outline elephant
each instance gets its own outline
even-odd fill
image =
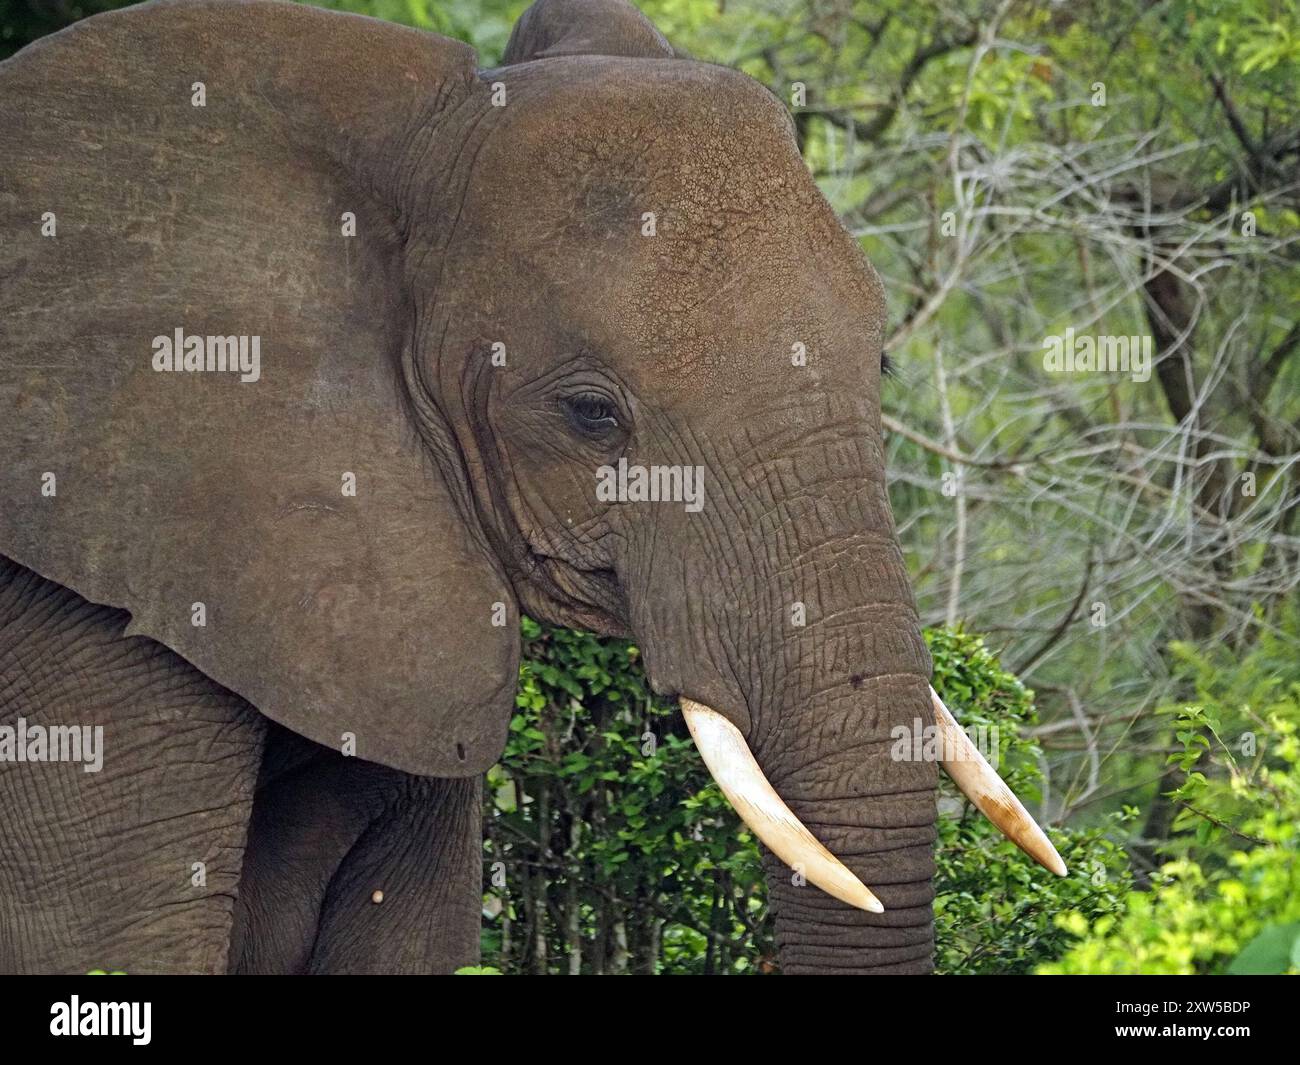
[[[635,640],[654,691],[676,698],[709,769],[761,841],[782,972],[918,974],[932,971],[937,759],[891,756],[893,730],[924,721],[953,740],[942,760],[973,800],[1043,865],[1065,872],[1051,845],[929,688],[931,666],[888,501],[880,406],[885,297],[880,279],[812,181],[783,101],[741,72],[686,58],[627,0],[538,0],[517,22],[500,66],[483,70],[470,46],[419,30],[275,0],[157,0],[83,20],[0,64],[0,203],[6,236],[0,255],[0,499],[0,970],[60,973],[107,965],[134,973],[446,973],[477,962],[482,904],[482,779],[504,747],[519,675],[519,616]]]

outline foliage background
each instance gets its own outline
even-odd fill
[[[684,53],[742,68],[790,103],[807,163],[884,278],[891,302],[890,354],[898,370],[883,390],[893,505],[936,661],[936,685],[966,720],[999,725],[1005,770],[1049,826],[1072,871],[1065,881],[1046,880],[947,790],[940,798],[938,957],[941,972],[1300,971],[1300,874],[1297,870],[1300,583],[1300,283],[1300,11],[1295,0],[642,0],[640,6]],[[674,711],[650,697],[630,645],[524,624],[527,654],[509,749],[491,776],[485,872],[485,961],[506,971],[764,973],[775,967],[754,847],[704,773]],[[438,31],[475,44],[485,66],[497,62],[524,0],[335,0],[322,4]],[[1152,338],[1157,362],[1151,380],[1046,373],[1043,340],[1066,330]],[[0,0],[0,57],[86,14],[124,5],[120,0]]]

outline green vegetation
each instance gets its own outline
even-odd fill
[[[1178,809],[1173,835],[1159,849],[1167,858],[1149,892],[1131,892],[1121,914],[1094,919],[1075,909],[1057,916],[1057,925],[1084,939],[1058,962],[1040,967],[1044,973],[1300,973],[1300,665],[1288,640],[1271,634],[1249,655],[1239,661],[1226,649],[1204,655],[1185,645],[1175,649],[1195,690],[1195,704],[1163,706],[1160,712],[1170,720],[1178,747],[1168,758],[1183,774],[1183,783],[1170,794]]]
[[[525,660],[507,750],[486,781],[492,799],[486,820],[488,897],[483,960],[501,968],[537,972],[750,972],[770,969],[774,952],[764,919],[763,885],[757,849],[700,761],[676,708],[651,696],[632,644],[538,625],[524,620]]]
[[[1038,962],[1057,957],[1076,938],[1073,932],[1054,919],[1063,909],[1088,915],[1090,921],[1102,922],[1119,911],[1131,882],[1126,855],[1114,841],[1127,817],[1117,813],[1095,828],[1054,830],[1050,834],[1070,873],[1057,880],[1018,851],[987,819],[970,805],[944,774],[941,779],[936,892],[937,970],[947,974],[1030,973]],[[933,685],[964,727],[997,730],[999,772],[1018,796],[1029,803],[1040,793],[1042,751],[1025,732],[1037,723],[1032,693],[1000,665],[978,637],[941,628],[926,633],[934,662]]]

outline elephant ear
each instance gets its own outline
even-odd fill
[[[658,29],[627,0],[537,0],[521,16],[514,27],[502,61],[504,65],[560,56],[599,55],[641,58],[674,58],[674,50]]]
[[[500,568],[489,554],[456,462],[435,454],[414,427],[401,368],[414,314],[404,287],[399,197],[419,163],[436,166],[440,118],[477,89],[474,52],[456,42],[371,20],[278,2],[157,3],[92,18],[27,49],[0,67],[0,122],[6,145],[0,165],[0,451],[0,552],[92,601],[131,611],[129,632],[157,640],[285,726],[319,742],[374,761],[417,774],[463,777],[487,769],[503,747],[518,674],[517,613]]]

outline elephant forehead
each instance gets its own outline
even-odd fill
[[[505,86],[505,104],[486,117],[490,128],[476,154],[460,235],[492,262],[495,276],[511,275],[551,316],[559,311],[605,353],[625,353],[623,367],[692,384],[701,377],[751,373],[770,358],[786,364],[795,344],[832,356],[858,361],[858,353],[876,347],[885,307],[880,282],[817,188],[797,150],[790,119],[779,101],[757,82],[732,70],[683,61],[586,57],[535,62],[489,74],[488,81]]]
[[[580,57],[528,64],[491,75],[504,91],[486,118],[491,130],[476,157],[473,192],[496,208],[491,218],[540,242],[567,235],[577,238],[639,238],[652,214],[660,233],[670,238],[744,220],[778,225],[793,213],[813,209],[820,199],[797,151],[790,119],[778,100],[752,79],[733,71],[691,62]]]
[[[708,285],[681,286],[680,306],[641,287],[622,304],[617,317],[618,340],[610,347],[623,350],[638,368],[634,375],[666,397],[672,393],[721,397],[716,389],[765,393],[767,385],[783,393],[796,385],[802,388],[863,388],[872,379],[871,366],[879,359],[882,308],[842,303],[829,288],[792,284],[782,291],[777,286],[751,285],[742,280],[710,292]]]

